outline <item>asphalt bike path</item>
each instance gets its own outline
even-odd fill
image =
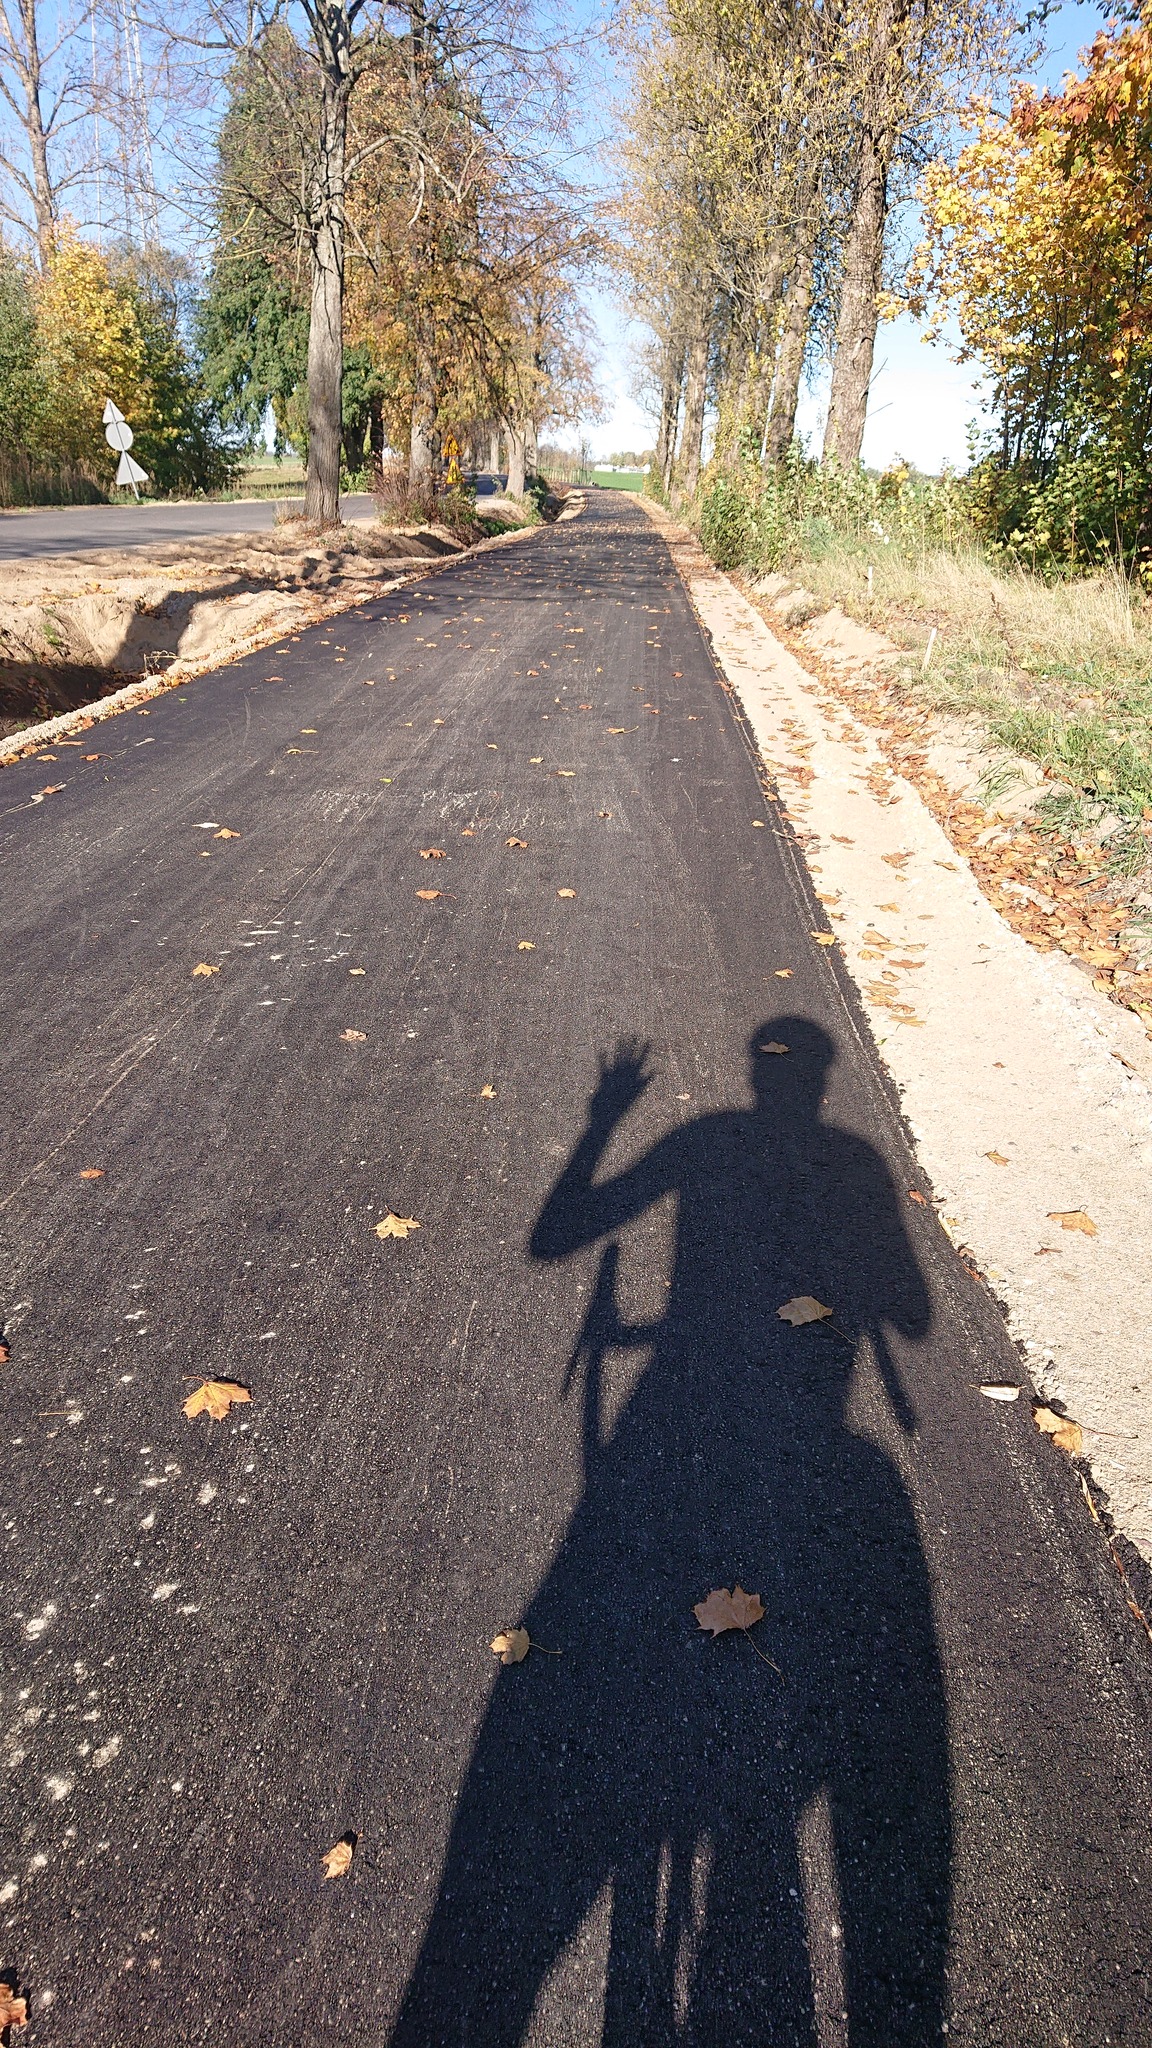
[[[989,1402],[979,1384],[1021,1378],[997,1310],[922,1203],[919,1173],[794,840],[762,788],[747,734],[656,531],[626,499],[591,494],[584,516],[448,568],[104,723],[0,775],[4,924],[4,1545],[0,1970],[29,1994],[29,2048],[134,2048],[146,2041],[556,2048],[686,2043],[773,2048],[1095,2048],[1152,2041],[1150,1655],[1068,1461],[1033,1428],[1028,1402]],[[712,1638],[692,1611],[715,1589],[743,1588],[764,1615]],[[246,1389],[220,1420],[182,1408],[205,1378]],[[504,1666],[488,1644],[521,1624],[534,1647]],[[832,1314],[795,1325],[778,1310],[808,1297]]]

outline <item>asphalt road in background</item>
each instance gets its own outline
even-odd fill
[[[1152,2040],[1151,1656],[1067,1463],[1016,1405],[982,1399],[978,1382],[1020,1377],[997,1311],[910,1192],[919,1176],[792,840],[760,788],[743,728],[656,533],[635,505],[592,494],[583,517],[448,569],[109,722],[0,776],[5,975],[3,1249],[9,1346],[4,1386],[5,1839],[0,1866],[0,1964],[30,1997],[29,2048],[136,2048],[143,2043],[585,2045],[1093,2048]],[[702,1634],[693,1605],[737,1582],[765,1607],[749,1633]],[[219,1422],[181,1412],[202,1376],[242,1382],[252,1397]],[[488,1650],[496,1629],[524,1621],[537,1648],[505,1669]],[[823,1325],[792,1328],[777,1308],[809,1294],[834,1311]],[[321,1856],[347,1838],[351,1870],[326,1881]],[[389,1210],[420,1228],[381,1240]]]

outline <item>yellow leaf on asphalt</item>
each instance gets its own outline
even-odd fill
[[[443,892],[437,889],[418,889],[415,893],[418,899],[425,901],[430,901],[439,898]]]
[[[527,847],[527,842],[524,840],[515,836],[509,836],[504,843],[507,848],[518,848],[522,849]]]
[[[1042,1433],[1049,1435],[1056,1446],[1072,1456],[1080,1455],[1083,1448],[1083,1435],[1081,1427],[1077,1422],[1062,1416],[1046,1406],[1036,1405],[1033,1411],[1034,1422]]]
[[[192,978],[208,977],[220,971],[220,967],[201,962],[192,969]]]
[[[339,1878],[346,1874],[352,1866],[355,1838],[344,1837],[322,1856],[321,1860],[325,1870],[325,1881]]]
[[[23,1996],[17,1996],[11,1986],[6,1983],[0,1983],[0,2033],[7,2028],[23,2028],[27,2022],[27,2002]]]
[[[773,971],[776,978],[792,978],[793,970],[787,968]]]
[[[794,1297],[778,1309],[777,1313],[779,1318],[788,1322],[795,1328],[830,1318],[833,1313],[832,1309],[820,1303],[815,1297],[809,1296]]]
[[[573,899],[576,897],[577,893],[573,888],[558,888],[557,893],[558,898]]]
[[[344,1042],[365,1042],[367,1037],[365,1032],[352,1028],[348,1028],[341,1032],[340,1037]]]
[[[979,1390],[984,1397],[997,1402],[1006,1403],[1011,1403],[1017,1400],[1021,1391],[1019,1385],[1010,1383],[982,1383]]]
[[[499,1632],[491,1643],[490,1648],[503,1664],[508,1665],[519,1663],[527,1656],[531,1641],[528,1631],[520,1627]]]
[[[825,947],[829,947],[835,944],[835,935],[829,933],[819,932],[812,932],[811,935],[817,944]]]
[[[758,1049],[760,1053],[782,1055],[789,1053],[789,1047],[781,1042],[770,1041],[760,1045]]]
[[[706,1598],[692,1608],[701,1629],[708,1631],[715,1637],[731,1629],[745,1630],[763,1618],[765,1610],[759,1595],[747,1593],[737,1584],[731,1592],[723,1588],[713,1590]]]
[[[104,1177],[104,1170],[92,1167],[80,1171],[79,1177],[88,1180],[93,1180],[99,1178]]]
[[[1098,1235],[1097,1227],[1091,1218],[1082,1210],[1067,1212],[1048,1212],[1048,1220],[1057,1220],[1065,1231],[1078,1231],[1090,1237]]]
[[[420,857],[425,860],[434,859],[442,859],[447,857],[445,850],[434,846],[420,849]]]
[[[367,972],[361,967],[353,967],[348,970],[350,975],[357,976],[364,976]]]
[[[212,834],[215,839],[238,839],[241,835],[237,832],[227,828],[223,828]]]
[[[557,770],[556,772],[559,777],[564,778],[572,778],[576,772],[574,771]]]
[[[485,1084],[480,1091],[480,1099],[495,1099],[497,1091],[492,1084]]]
[[[214,1420],[225,1420],[232,1405],[248,1403],[251,1398],[249,1390],[241,1384],[226,1381],[206,1380],[183,1402],[183,1411],[190,1420],[205,1412]]]
[[[394,1237],[404,1239],[408,1237],[412,1231],[419,1229],[421,1225],[416,1219],[401,1217],[390,1211],[375,1227],[375,1234],[382,1240]]]
[[[521,941],[518,944],[518,950],[535,950],[535,942]]]

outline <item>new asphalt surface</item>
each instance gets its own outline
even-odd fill
[[[920,1176],[805,873],[658,534],[626,499],[591,494],[584,516],[449,568],[106,723],[0,776],[4,943],[4,1630],[0,1974],[29,1995],[29,2048],[190,2044],[717,2048],[1095,2048],[1152,2041],[1152,1799],[1147,1747],[1152,1658],[1068,1460],[1033,1428],[1028,1401],[991,1403],[978,1383],[1021,1378],[996,1307],[910,1192]],[[712,1640],[692,1607],[735,1583],[763,1600],[763,1620]],[[181,1410],[205,1376],[251,1391],[222,1421]],[[488,1642],[521,1621],[538,1647],[503,1668]],[[808,1295],[834,1314],[795,1328],[777,1310]],[[320,1858],[346,1839],[352,1868],[329,1881]],[[389,1211],[420,1226],[381,1239]]]

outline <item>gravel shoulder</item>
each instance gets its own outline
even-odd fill
[[[790,826],[800,839],[835,942],[855,982],[933,1188],[942,1228],[966,1251],[1002,1304],[1037,1390],[1083,1426],[1086,1463],[1123,1538],[1152,1560],[1152,1381],[1146,1334],[1152,1320],[1152,1049],[1139,1019],[1109,1003],[1062,955],[1040,955],[995,912],[970,869],[911,783],[892,771],[875,737],[774,635],[756,608],[706,558],[689,532],[646,504],[669,545],[724,673],[736,690]],[[1094,1234],[1054,1219],[1085,1215]]]

